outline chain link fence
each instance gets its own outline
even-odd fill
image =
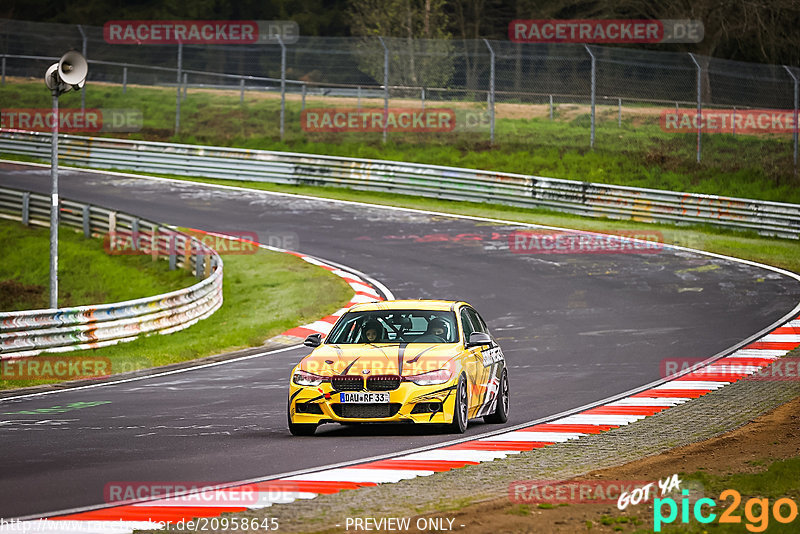
[[[534,44],[484,40],[432,40],[389,38],[300,37],[294,44],[224,45],[108,45],[99,27],[0,20],[0,54],[3,84],[8,77],[39,79],[58,54],[69,49],[84,50],[90,64],[88,82],[115,84],[125,93],[131,85],[176,87],[176,133],[180,131],[180,105],[190,89],[208,88],[235,91],[243,103],[252,92],[280,97],[279,127],[274,132],[280,138],[331,141],[342,139],[343,135],[310,131],[301,127],[302,112],[311,106],[388,109],[447,107],[456,110],[456,129],[449,135],[436,134],[435,142],[456,142],[466,136],[492,143],[510,143],[529,148],[544,147],[625,151],[635,149],[651,151],[655,160],[673,157],[700,160],[730,158],[770,167],[773,174],[797,174],[798,152],[798,67],[746,63],[684,53],[660,52],[630,48],[568,44]],[[400,141],[434,139],[430,134],[389,133],[385,130],[368,134]],[[649,134],[650,141],[632,147],[631,130]],[[749,110],[765,111],[767,119],[751,128],[743,127],[759,118]],[[668,114],[674,112],[682,127],[671,130]],[[783,113],[776,122],[773,111]]]

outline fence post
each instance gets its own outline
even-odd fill
[[[382,37],[378,35],[378,38],[384,50],[384,78],[383,82],[384,88],[384,105],[383,128],[383,135],[382,142],[386,144],[387,138],[387,126],[388,116],[389,94],[389,86],[388,82],[389,78],[389,51]]]
[[[551,122],[553,121],[554,115],[553,95],[551,93],[549,96],[549,117]]]
[[[301,112],[305,110],[306,100],[307,84],[303,82],[301,89],[302,95],[301,108]]]
[[[692,52],[688,54],[696,66],[697,70],[697,127],[697,139],[696,160],[698,164],[701,160],[702,140],[701,136],[702,126],[702,68]]]
[[[127,83],[128,67],[126,66],[124,67],[123,68],[123,83],[122,81],[123,89],[123,95],[126,94],[127,88]]]
[[[29,225],[30,205],[30,192],[24,192],[22,196],[22,221],[21,221],[23,225],[27,226]]]
[[[6,75],[6,58],[5,54],[2,58],[2,85],[5,85]]]
[[[276,36],[281,47],[281,98],[280,121],[280,138],[282,142],[284,139],[285,125],[285,99],[286,77],[286,48],[282,38],[279,34]]]
[[[360,114],[361,108],[361,104],[362,92],[361,85],[357,86],[357,108]]]
[[[240,103],[244,103],[245,82],[244,77],[240,78]]]
[[[798,99],[799,95],[798,90],[798,79],[788,66],[784,65],[784,67],[792,79],[794,83],[793,106],[794,104],[793,117],[794,130],[793,133],[793,158],[795,170],[795,174],[797,173],[798,157]]]
[[[733,106],[732,123],[732,134],[735,138],[736,132],[736,120],[735,122],[736,116],[736,106]]]
[[[139,218],[133,218],[131,225],[131,246],[132,250],[138,250],[139,230]]]
[[[180,124],[180,116],[181,94],[181,77],[182,65],[183,47],[182,42],[178,42],[177,69],[177,77],[176,86],[177,90],[176,105],[175,130],[175,135],[179,134]]]
[[[589,54],[591,58],[591,119],[590,142],[590,148],[593,149],[595,140],[595,109],[596,87],[596,57],[592,52],[588,45],[584,44],[585,49]]]
[[[82,39],[82,54],[84,58],[87,58],[87,38],[85,33],[81,25],[76,25],[81,35]],[[86,97],[86,86],[85,83],[81,89],[81,109],[82,113],[85,109]]]
[[[618,98],[618,127],[622,128],[621,127],[621,122],[622,104],[622,99],[620,98]]]
[[[488,40],[484,38],[483,40],[490,52],[490,69],[489,92],[489,103],[488,101],[490,117],[490,143],[493,144],[495,135],[495,53]]]
[[[91,237],[91,212],[90,207],[87,203],[82,206],[82,226],[84,237],[88,238]]]
[[[424,112],[425,108],[425,89],[423,86],[421,89],[421,103],[422,109]]]
[[[184,101],[185,101],[187,96],[188,78],[188,74],[187,73],[183,73],[182,86],[183,84],[182,99]]]

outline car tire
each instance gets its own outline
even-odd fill
[[[468,403],[466,379],[463,374],[459,378],[458,384],[456,389],[453,419],[451,423],[445,427],[448,433],[464,434],[468,425]]]
[[[499,396],[497,400],[497,405],[495,411],[491,414],[484,416],[484,422],[491,424],[499,424],[506,423],[508,419],[509,405],[509,389],[507,372],[504,368],[501,378],[499,392]]]

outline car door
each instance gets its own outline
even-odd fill
[[[485,383],[482,351],[482,347],[477,346],[475,347],[465,348],[466,353],[463,360],[465,369],[468,376],[469,398],[469,416],[474,418],[484,402],[484,388],[483,381]],[[477,330],[470,316],[469,307],[462,307],[460,311],[460,319],[465,347],[471,334]]]
[[[501,349],[494,341],[491,345],[485,346],[477,347],[480,351],[480,365],[477,374],[476,385],[479,392],[480,405],[484,408],[490,407],[499,391],[500,379],[504,365],[504,358]],[[479,314],[473,308],[469,307],[466,310],[475,331],[485,333],[491,336],[485,322]]]

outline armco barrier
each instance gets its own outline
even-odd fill
[[[800,238],[800,205],[784,203],[647,189],[441,166],[304,154],[64,135],[59,141],[63,150],[60,160],[67,164],[106,169],[116,169],[168,174],[289,184],[330,185],[363,190],[403,193],[443,199],[498,203],[526,207],[551,209],[585,216],[683,224],[698,223],[752,230],[765,235]],[[50,134],[5,130],[0,133],[0,153],[18,154],[46,159],[50,157]]]
[[[101,347],[135,339],[139,335],[155,333],[166,334],[181,330],[214,313],[222,304],[223,262],[215,251],[190,236],[133,216],[98,207],[60,199],[61,224],[82,230],[86,236],[115,234],[147,236],[154,260],[160,256],[168,258],[172,267],[182,267],[192,270],[202,280],[193,286],[165,294],[117,303],[69,308],[33,310],[0,313],[0,359],[34,356],[43,352],[62,352],[80,349]],[[43,195],[0,187],[0,217],[20,220],[26,224],[49,224],[50,197]]]

